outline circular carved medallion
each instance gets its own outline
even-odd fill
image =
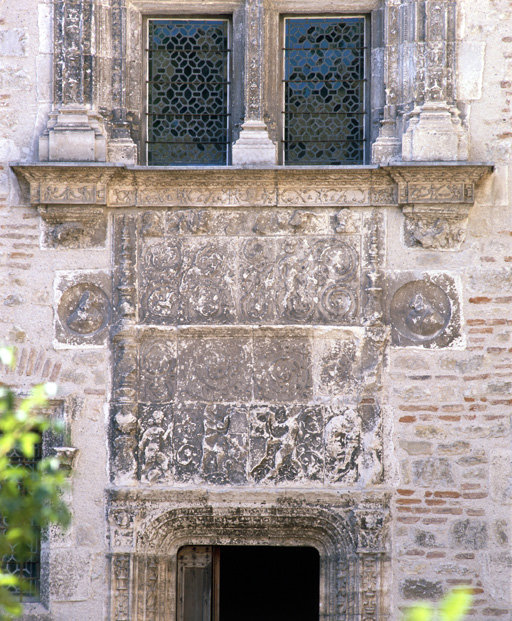
[[[71,332],[75,334],[90,336],[99,332],[107,326],[110,318],[110,303],[105,293],[99,286],[89,283],[81,283],[71,287],[64,292],[61,298],[58,309],[58,313],[61,323]]]
[[[411,281],[397,290],[393,297],[390,309],[391,319],[394,327],[404,336],[412,340],[425,341],[432,340],[442,333],[449,323],[452,313],[450,300],[444,290],[435,284],[423,281]]]

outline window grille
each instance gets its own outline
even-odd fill
[[[147,140],[147,164],[152,165],[227,165],[230,127],[229,102],[230,85],[229,70],[230,59],[229,38],[229,22],[225,20],[195,20],[153,19],[148,21]]]
[[[26,601],[33,599],[37,599],[40,589],[40,538],[38,538],[31,548],[29,557],[22,561],[17,558],[16,550],[16,546],[12,546],[9,555],[3,557],[3,565],[6,569],[8,573],[21,577],[29,586],[27,592],[16,591],[20,598]],[[30,459],[14,449],[10,454],[10,459],[12,464],[22,466],[31,470],[36,470],[38,464],[42,457],[42,440],[35,445],[34,457]],[[0,530],[5,529],[6,527],[5,521],[0,516]]]
[[[366,85],[365,72],[366,56],[365,17],[330,18],[289,18],[285,19],[284,74],[284,158],[286,164],[351,165],[364,163],[367,115],[365,109]]]

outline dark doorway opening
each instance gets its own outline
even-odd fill
[[[181,549],[178,555],[178,596],[179,608],[178,621],[319,621],[319,586],[320,578],[319,555],[317,549],[306,547],[243,546],[190,546]]]
[[[220,621],[317,621],[319,617],[319,555],[315,549],[300,547],[220,547]]]

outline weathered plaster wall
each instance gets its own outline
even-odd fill
[[[409,279],[428,274],[448,274],[461,296],[461,329],[456,341],[446,348],[390,347],[383,377],[384,490],[393,490],[390,562],[386,577],[390,590],[390,619],[399,619],[398,607],[420,597],[436,598],[451,586],[469,582],[475,591],[474,619],[509,619],[512,609],[510,588],[512,569],[510,518],[512,499],[511,439],[512,299],[512,198],[509,182],[512,159],[511,105],[512,91],[512,9],[508,0],[459,0],[458,97],[466,103],[461,109],[470,129],[470,161],[494,161],[497,171],[482,182],[470,217],[467,237],[459,252],[445,252],[404,245],[402,212],[396,207],[384,207],[386,227],[385,272],[393,282],[406,272]],[[83,249],[40,244],[40,218],[28,202],[27,192],[8,167],[9,161],[37,161],[37,141],[45,126],[51,98],[51,2],[3,0],[0,11],[0,341],[18,347],[18,367],[5,375],[6,381],[22,389],[47,378],[58,382],[71,437],[69,442],[80,450],[72,482],[71,505],[76,518],[68,534],[51,536],[50,575],[51,620],[94,620],[107,618],[107,553],[104,491],[107,485],[107,403],[110,392],[109,350],[100,340],[83,347],[60,337],[56,306],[69,273],[79,269],[99,283],[111,266],[110,236],[104,246]],[[45,619],[44,609],[35,604],[34,613]]]
[[[16,346],[18,356],[16,371],[0,370],[0,379],[23,391],[38,382],[50,380],[58,383],[57,406],[63,405],[72,445],[80,449],[70,495],[71,508],[74,518],[71,528],[64,536],[52,531],[51,545],[43,541],[43,573],[49,564],[52,582],[48,592],[48,580],[42,579],[42,600],[52,599],[51,616],[42,605],[33,604],[26,607],[39,618],[95,620],[105,618],[106,582],[104,491],[107,478],[106,461],[106,404],[109,382],[108,351],[104,348],[54,348],[54,285],[60,273],[78,269],[103,270],[110,268],[110,253],[105,249],[65,251],[40,248],[40,216],[27,204],[27,198],[7,163],[17,161],[36,161],[38,139],[46,124],[51,98],[52,2],[30,0],[22,2],[0,1],[0,343]]]

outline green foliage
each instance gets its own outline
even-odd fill
[[[431,605],[427,603],[420,603],[412,607],[406,612],[405,621],[461,621],[467,613],[471,605],[472,599],[471,590],[465,588],[454,590],[445,596],[441,602],[437,610]]]
[[[24,459],[34,459],[36,446],[46,430],[62,431],[58,423],[52,423],[42,410],[49,397],[55,396],[56,388],[53,383],[35,386],[27,398],[19,400],[9,387],[0,386],[0,516],[4,525],[0,532],[0,560],[14,548],[17,560],[22,561],[30,558],[33,547],[38,541],[42,529],[54,522],[66,527],[70,518],[69,512],[62,498],[62,492],[65,486],[65,473],[59,469],[59,460],[54,457],[42,458],[34,469],[12,459],[13,450]],[[7,573],[2,561],[0,565],[0,620],[21,614],[22,608],[13,590],[27,592],[29,586],[17,577]],[[7,365],[13,365],[13,353],[9,348],[0,348],[0,362]]]

